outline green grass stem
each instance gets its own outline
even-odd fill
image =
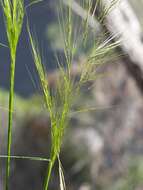
[[[15,76],[15,72],[16,56],[17,46],[21,32],[23,22],[24,12],[24,4],[23,0],[1,0],[1,4],[3,9],[4,17],[5,24],[6,28],[8,43],[9,48],[10,52],[10,59],[11,57],[10,64],[10,81],[9,100],[9,104],[8,121],[8,125],[7,144],[7,153],[6,170],[5,189],[6,190],[10,189],[9,188],[8,184],[10,173],[10,162],[11,156],[10,158],[11,153],[12,133],[13,119],[14,99],[14,86],[15,80],[14,82]]]
[[[8,154],[6,165],[6,180],[5,189],[8,190],[8,183],[10,172],[10,162],[11,156],[10,158],[11,153],[11,149],[12,135],[12,131],[13,119],[13,115],[12,111],[13,113],[14,103],[14,86],[15,70],[15,57],[14,55],[11,59],[11,63],[10,76],[11,76],[10,79],[10,86],[9,101],[9,105],[8,120],[8,131],[7,146],[7,156]]]

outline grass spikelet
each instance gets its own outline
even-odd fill
[[[94,17],[94,14],[98,5],[96,4],[91,13],[92,4],[90,0],[87,2],[82,0],[80,5],[86,6],[87,10],[87,15],[83,22],[81,19],[80,22],[76,23],[79,19],[78,20],[76,15],[72,12],[72,7],[74,0],[69,0],[69,2],[64,8],[63,4],[64,0],[60,0],[60,12],[59,19],[60,27],[64,41],[64,49],[63,49],[65,56],[65,68],[58,58],[57,59],[60,74],[57,83],[57,88],[52,91],[51,90],[48,83],[46,73],[37,43],[30,30],[29,26],[27,27],[34,61],[39,77],[47,110],[49,112],[51,124],[51,145],[50,156],[44,181],[43,190],[48,190],[51,175],[56,159],[59,163],[59,168],[60,186],[61,190],[65,190],[65,184],[60,159],[60,151],[64,134],[67,127],[68,126],[70,111],[72,107],[74,99],[80,91],[81,86],[85,83],[96,78],[96,66],[105,62],[106,58],[110,52],[114,50],[119,44],[117,42],[113,43],[111,41],[112,38],[105,41],[99,44],[95,43],[99,40],[95,39],[92,41],[86,55],[87,57],[81,67],[79,75],[79,80],[75,81],[72,77],[71,70],[74,59],[78,57],[78,48],[84,48],[87,44],[89,36],[88,27],[88,19]],[[80,44],[76,44],[80,41],[76,38],[81,39]],[[79,33],[74,32],[79,30]],[[104,16],[108,13],[106,12]]]
[[[29,27],[28,28],[30,41],[34,60],[35,64],[40,80],[47,109],[50,115],[51,125],[51,139],[52,143],[50,157],[50,161],[47,169],[47,173],[44,182],[44,189],[47,190],[48,188],[50,178],[53,166],[60,152],[61,145],[68,117],[67,117],[70,107],[70,97],[72,87],[70,86],[72,85],[70,79],[67,77],[69,77],[68,72],[63,72],[62,82],[59,84],[59,88],[57,88],[57,92],[56,95],[51,93],[50,90],[47,80],[45,72],[40,54],[35,42],[30,32]],[[62,67],[61,70],[62,71]],[[61,73],[62,76],[62,72]]]

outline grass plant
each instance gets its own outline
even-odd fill
[[[11,150],[12,132],[13,118],[14,98],[14,86],[15,70],[16,56],[17,46],[21,32],[24,14],[24,4],[23,0],[1,0],[1,4],[3,9],[4,17],[8,42],[8,46],[10,51],[10,57],[11,61],[10,66],[10,81],[9,100],[9,108],[8,127],[7,147],[7,155],[6,172],[5,189],[8,190],[8,183],[10,172],[10,160]]]
[[[93,15],[98,5],[96,4],[94,9],[92,9],[93,4],[91,0],[85,1],[81,0],[80,5],[85,8],[86,6],[87,13],[85,21],[80,20],[79,24],[75,24],[77,17],[72,11],[72,5],[73,1],[71,0],[69,2],[69,6],[64,7],[62,1],[60,1],[60,13],[59,18],[60,28],[63,38],[64,44],[65,66],[57,56],[57,59],[60,74],[59,78],[57,82],[57,88],[52,92],[48,84],[46,72],[39,48],[37,42],[32,33],[29,26],[28,27],[29,36],[33,57],[40,81],[47,110],[49,112],[51,123],[51,148],[49,161],[44,181],[43,190],[48,190],[51,175],[56,159],[59,163],[59,168],[60,186],[61,190],[65,189],[65,183],[61,165],[60,156],[60,151],[64,134],[66,129],[68,125],[69,118],[69,114],[73,104],[74,98],[80,91],[82,85],[91,80],[95,80],[96,76],[96,69],[103,61],[103,57],[105,58],[113,49],[119,45],[116,41],[112,43],[110,39],[103,42],[97,46],[96,39],[93,39],[89,51],[88,49],[87,57],[85,61],[81,66],[79,77],[79,81],[75,81],[72,77],[71,70],[74,60],[77,55],[78,49],[79,48],[78,39],[80,39],[80,45],[84,48],[88,41],[89,36],[88,31],[88,20],[89,16]],[[103,16],[107,15],[107,9],[102,16],[102,22],[103,20]],[[110,7],[109,5],[108,11],[114,5],[112,1]]]

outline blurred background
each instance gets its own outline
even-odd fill
[[[98,35],[106,33],[107,37],[114,36],[113,40],[120,39],[120,45],[114,52],[114,58],[105,60],[99,70],[99,75],[94,82],[87,83],[83,88],[79,97],[77,97],[74,103],[73,110],[82,107],[96,108],[87,112],[73,114],[70,120],[70,124],[66,132],[61,152],[61,159],[64,170],[67,190],[143,190],[143,10],[143,1],[127,0],[119,0],[122,4],[117,4],[113,10],[105,17],[104,23],[98,23],[96,33],[97,34],[93,34],[94,27],[89,23],[89,47],[93,40],[100,38],[101,42],[105,40],[105,35]],[[58,69],[55,54],[62,58],[64,53],[63,48],[63,42],[59,30],[57,11],[58,11],[58,0],[45,0],[27,8],[27,16],[24,21],[22,33],[18,47],[15,83],[15,100],[14,121],[13,138],[12,155],[19,155],[48,157],[50,148],[50,124],[49,117],[45,110],[40,87],[35,67],[32,59],[26,26],[26,20],[28,16],[31,29],[36,35],[45,62],[44,63],[47,70],[47,79],[52,88],[56,87]],[[12,166],[10,184],[12,190],[35,190],[42,189],[43,177],[45,174],[47,163],[27,160],[12,160]],[[0,47],[0,153],[6,155],[7,118],[9,79],[9,74],[10,68],[8,47]],[[57,166],[56,164],[51,180],[50,189],[55,190],[59,189],[59,183]],[[0,8],[0,42],[6,44],[7,42],[2,13]],[[86,59],[88,48],[79,50],[75,61],[78,65]],[[1,159],[0,172],[0,189],[3,189],[3,185],[5,173],[4,167],[5,163],[5,159]],[[73,12],[78,15],[78,11],[73,8]],[[26,0],[25,7],[30,3]],[[98,21],[95,14],[95,22],[99,22]],[[80,15],[82,20],[82,13]]]

